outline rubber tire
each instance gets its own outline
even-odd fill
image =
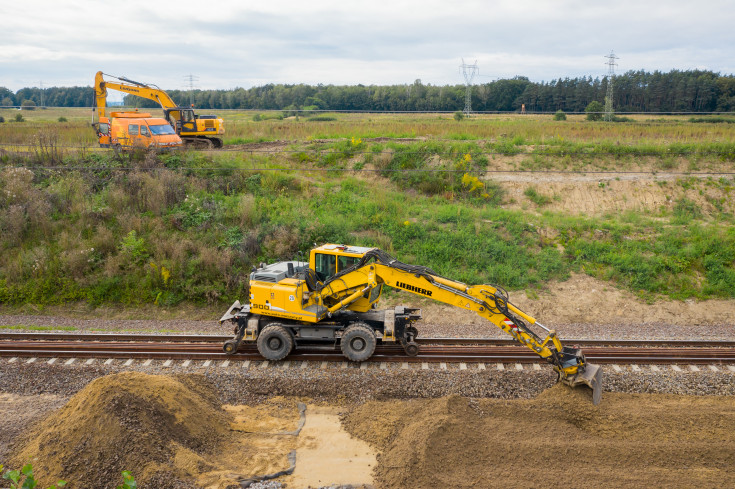
[[[294,346],[294,341],[293,337],[289,331],[279,323],[271,323],[264,328],[260,333],[257,339],[257,347],[260,354],[266,359],[270,361],[280,361],[290,354]]]
[[[373,329],[365,323],[359,322],[351,324],[344,332],[341,339],[341,349],[345,357],[354,362],[362,362],[368,360],[373,354],[376,348],[377,340]]]
[[[232,339],[226,341],[223,345],[223,350],[227,355],[231,355],[237,352],[238,346],[239,346],[236,340]]]

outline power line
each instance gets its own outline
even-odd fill
[[[462,57],[462,64],[460,65],[460,69],[463,75],[465,82],[466,88],[466,92],[464,112],[467,117],[469,117],[471,113],[471,92],[472,82],[475,76],[479,75],[479,68],[477,65],[477,60],[471,65],[466,63]]]
[[[605,101],[604,116],[604,121],[613,121],[613,83],[615,75],[615,66],[617,66],[614,60],[619,59],[611,49],[610,54],[604,57],[608,58],[608,83]]]
[[[199,77],[195,75],[191,74],[184,76],[184,80],[188,81],[189,96],[189,100],[190,106],[193,105],[193,92],[195,88],[197,88],[194,83],[199,81]]]

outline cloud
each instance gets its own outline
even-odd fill
[[[729,56],[735,46],[731,28],[735,15],[727,0],[682,1],[620,0],[612,4],[573,0],[424,1],[386,0],[347,2],[334,0],[249,2],[220,0],[203,9],[201,1],[190,0],[149,2],[129,0],[122,4],[101,0],[31,0],[0,6],[0,18],[4,19],[4,35],[0,47],[0,85],[16,90],[24,86],[73,84],[90,85],[97,70],[154,83],[169,89],[185,87],[184,75],[197,74],[200,88],[225,88],[272,83],[376,84],[409,83],[418,78],[433,84],[462,83],[458,70],[460,59],[479,60],[481,81],[521,75],[537,80],[588,75],[603,76],[606,71],[604,55],[612,49],[620,56],[618,71],[704,68],[731,74],[735,70]]]

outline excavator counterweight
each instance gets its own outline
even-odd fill
[[[420,349],[415,341],[419,330],[413,325],[422,318],[420,310],[401,306],[379,311],[377,307],[384,286],[400,289],[463,309],[472,311],[491,322],[552,365],[562,383],[576,388],[582,386],[591,389],[594,405],[600,402],[602,390],[602,371],[599,366],[588,363],[580,349],[563,346],[555,331],[547,328],[511,303],[506,292],[500,287],[492,285],[469,285],[443,277],[426,267],[406,264],[398,261],[380,249],[331,244],[311,249],[308,262],[296,261],[281,262],[254,268],[250,276],[250,295],[248,304],[234,303],[219,322],[234,322],[235,337],[224,344],[224,351],[230,354],[235,353],[242,342],[256,342],[260,353],[267,359],[276,361],[285,358],[295,345],[319,342],[339,344],[345,356],[352,361],[364,361],[370,358],[377,343],[400,343],[408,355],[417,355]]]

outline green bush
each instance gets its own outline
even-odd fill
[[[600,102],[596,101],[591,101],[588,105],[585,110],[587,114],[586,119],[590,121],[598,121],[602,119],[604,110],[604,106]]]
[[[68,122],[67,118],[66,118],[62,116],[58,118],[58,122],[62,123],[64,122]]]
[[[24,122],[23,114],[19,113],[17,115],[16,113],[15,119],[14,117],[15,122]]]
[[[453,116],[454,120],[456,121],[460,121],[464,119],[465,118],[465,114],[461,111],[456,111]]]
[[[563,121],[567,119],[566,113],[562,110],[558,110],[554,115],[554,120],[557,121]]]

